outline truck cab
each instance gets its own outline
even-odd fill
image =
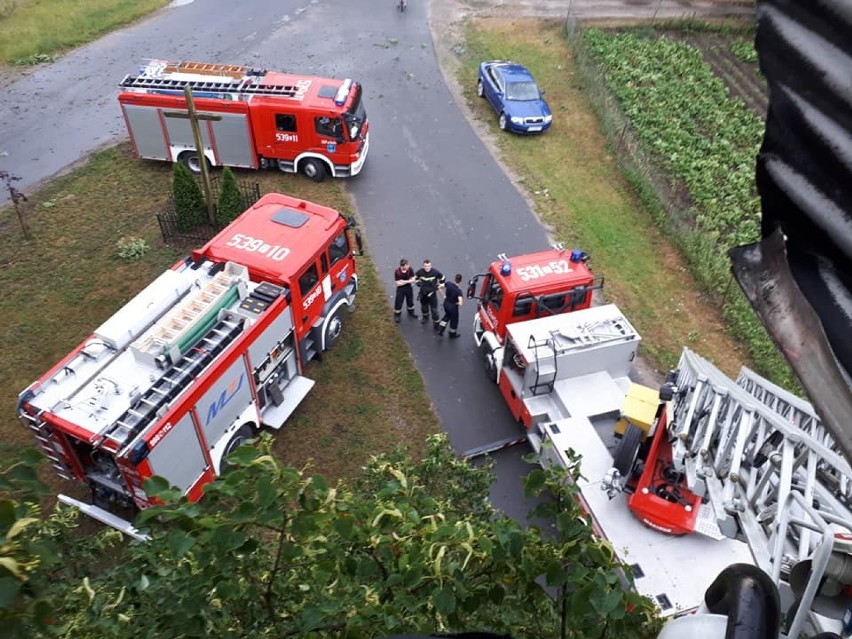
[[[489,267],[487,273],[474,275],[468,282],[467,297],[479,301],[474,321],[473,332],[475,342],[482,353],[486,370],[493,382],[497,380],[497,361],[501,361],[501,354],[508,324],[590,308],[593,291],[603,287],[603,278],[596,277],[588,266],[589,256],[585,251],[567,250],[558,244],[549,250],[508,258],[502,253]]]

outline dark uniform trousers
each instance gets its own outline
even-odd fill
[[[438,296],[436,290],[428,291],[421,290],[419,297],[421,304],[422,319],[423,323],[427,322],[431,311],[431,316],[433,323],[437,325],[439,320],[438,303]]]
[[[443,304],[444,312],[444,316],[436,327],[437,334],[442,335],[449,324],[449,335],[451,338],[458,337],[459,312],[460,308],[459,304],[463,298],[462,291],[455,282],[447,282],[445,286],[445,299]]]
[[[405,284],[396,288],[394,307],[394,319],[398,322],[402,312],[403,302],[405,302],[408,313],[411,317],[416,317],[413,295],[413,284]],[[410,279],[414,277],[414,272],[410,268],[404,271],[398,267],[394,272],[394,281]]]
[[[416,275],[420,289],[418,297],[421,304],[421,309],[422,313],[421,322],[424,323],[428,322],[430,313],[433,324],[436,329],[439,323],[438,304],[438,289],[444,283],[445,279],[441,272],[433,268],[428,272],[423,269],[417,270]]]

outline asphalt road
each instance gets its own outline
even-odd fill
[[[23,179],[16,185],[24,192],[68,167],[93,150],[126,138],[116,98],[118,81],[146,58],[184,59],[255,65],[304,73],[354,78],[362,81],[371,128],[371,154],[361,175],[348,183],[366,232],[367,247],[384,277],[388,296],[392,296],[392,270],[402,255],[416,266],[427,256],[447,277],[483,272],[498,253],[522,253],[547,247],[547,234],[459,110],[442,77],[427,23],[425,2],[411,0],[405,15],[397,13],[394,0],[255,0],[241,4],[219,0],[181,1],[134,26],[114,33],[2,88],[0,115],[0,166]],[[443,426],[458,451],[520,433],[493,384],[484,375],[469,331],[475,306],[466,303],[462,311],[462,340],[439,340],[428,327],[404,318],[401,327]],[[491,496],[495,506],[522,521],[528,506],[522,498],[521,477],[529,468],[520,458],[527,450],[524,446],[503,451],[496,456],[498,479]],[[359,312],[386,312],[362,307]]]

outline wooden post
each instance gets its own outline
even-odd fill
[[[203,146],[203,142],[200,129],[199,118],[195,110],[191,87],[187,84],[185,87],[185,94],[189,118],[192,129],[193,135],[202,176],[202,183],[208,214],[208,220],[212,226],[216,226],[216,215],[209,169],[204,152]]]

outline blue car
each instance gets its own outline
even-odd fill
[[[550,128],[552,121],[552,113],[532,75],[524,66],[510,61],[496,60],[480,63],[476,94],[489,102],[499,117],[498,121],[500,129],[524,134],[529,133],[540,133]]]

